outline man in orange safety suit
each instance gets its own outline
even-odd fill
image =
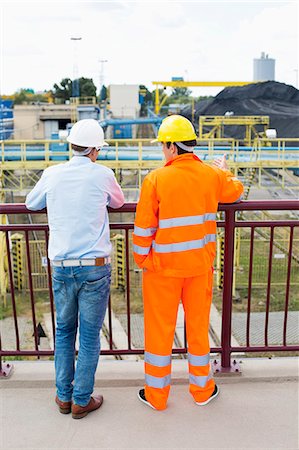
[[[196,136],[193,126],[189,120],[179,115],[173,115],[164,119],[159,129],[157,140],[162,143],[162,148],[166,161],[164,167],[154,170],[145,177],[141,190],[140,199],[137,206],[133,240],[134,258],[138,266],[143,269],[143,289],[145,336],[145,389],[141,389],[138,395],[139,399],[154,409],[161,410],[166,408],[171,379],[171,357],[178,307],[181,300],[184,307],[188,348],[189,376],[189,389],[197,405],[205,405],[218,395],[219,389],[215,384],[211,373],[208,336],[210,308],[212,299],[213,275],[213,262],[216,251],[216,214],[219,202],[226,203],[236,202],[242,196],[243,184],[228,170],[225,157],[214,162],[214,166],[205,165],[193,152],[196,141]]]

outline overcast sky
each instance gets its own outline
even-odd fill
[[[189,81],[228,80],[251,81],[253,77],[253,59],[260,57],[262,50],[276,59],[276,80],[296,86],[298,74],[298,1],[290,1],[200,1],[142,1],[77,2],[73,1],[28,1],[0,0],[1,10],[1,59],[0,86],[2,94],[10,94],[21,88],[32,88],[37,91],[52,88],[54,83],[65,77],[73,78],[75,60],[77,64],[79,76],[92,78],[98,87],[100,82],[100,60],[108,60],[104,65],[104,84],[145,84],[149,89],[153,89],[151,82],[155,80],[169,80],[174,76],[182,76]],[[192,89],[194,94],[215,94],[215,90],[201,87],[200,91]],[[77,44],[77,58],[74,54],[74,43],[70,37],[82,37]]]

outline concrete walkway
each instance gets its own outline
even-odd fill
[[[196,406],[188,393],[187,376],[187,362],[183,360],[173,360],[173,385],[169,401],[168,409],[162,412],[154,411],[138,401],[137,396],[138,387],[143,385],[143,362],[123,361],[102,361],[97,372],[95,391],[104,394],[104,403],[101,409],[78,421],[73,420],[70,415],[60,415],[54,403],[53,362],[16,362],[14,372],[9,379],[1,380],[1,415],[2,449],[60,449],[191,449],[298,449],[298,386],[297,382],[298,370],[298,358],[243,359],[241,376],[220,375],[216,380],[221,390],[220,396],[204,408]]]

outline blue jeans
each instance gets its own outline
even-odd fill
[[[100,266],[68,267],[53,267],[53,287],[56,310],[56,324],[55,363],[57,396],[62,401],[69,401],[73,399],[74,403],[84,407],[88,404],[94,387],[94,379],[100,352],[100,332],[105,315],[109,297],[111,276],[111,265]],[[79,321],[79,351],[75,370],[75,346],[78,323]]]

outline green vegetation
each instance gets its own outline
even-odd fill
[[[31,89],[26,89],[22,88],[10,96],[3,96],[3,98],[7,98],[13,100],[13,101],[15,105],[28,104],[43,102],[48,103],[51,99],[51,92],[46,91],[46,90],[42,93],[36,93]]]
[[[28,292],[24,291],[25,292],[15,293],[15,299],[17,315],[19,317],[25,317],[32,318],[32,312],[30,296]],[[44,313],[50,313],[50,304],[48,292],[34,292],[34,300],[36,319],[37,322],[42,321]],[[13,317],[13,308],[11,296],[12,295],[8,294],[7,295],[6,301],[1,303],[0,308],[0,320],[2,320],[9,317]]]
[[[68,78],[63,78],[59,84],[54,83],[52,95],[55,100],[60,100],[64,103],[66,100],[70,100],[72,96],[72,89],[73,81]],[[87,78],[81,77],[79,80],[79,87],[80,97],[96,97],[96,86],[91,78]]]
[[[126,293],[116,289],[112,289],[111,294],[111,302],[112,308],[115,314],[122,314],[126,313],[127,309],[127,304]],[[131,291],[130,296],[130,311],[132,314],[139,313],[143,313],[143,307],[141,287]]]
[[[257,312],[265,311],[267,299],[267,292],[269,261],[269,240],[262,239],[256,232],[255,237],[253,255],[253,272],[251,298],[251,312]],[[271,275],[270,298],[270,311],[284,311],[286,295],[286,285],[288,265],[288,233],[285,240],[280,239],[279,236],[274,235],[274,243],[278,244],[280,248],[273,246],[273,251]],[[234,311],[243,312],[247,311],[248,303],[248,279],[250,259],[250,231],[243,229],[240,242],[240,261],[235,273],[235,288],[237,296],[233,301]],[[293,258],[291,266],[289,301],[288,311],[296,311],[299,309],[299,293],[298,264]],[[215,292],[214,297],[214,302],[220,311],[222,307],[222,293]],[[295,235],[293,250],[294,254],[299,255],[298,240]],[[289,232],[281,228],[279,232]],[[280,249],[285,247],[285,253]]]

